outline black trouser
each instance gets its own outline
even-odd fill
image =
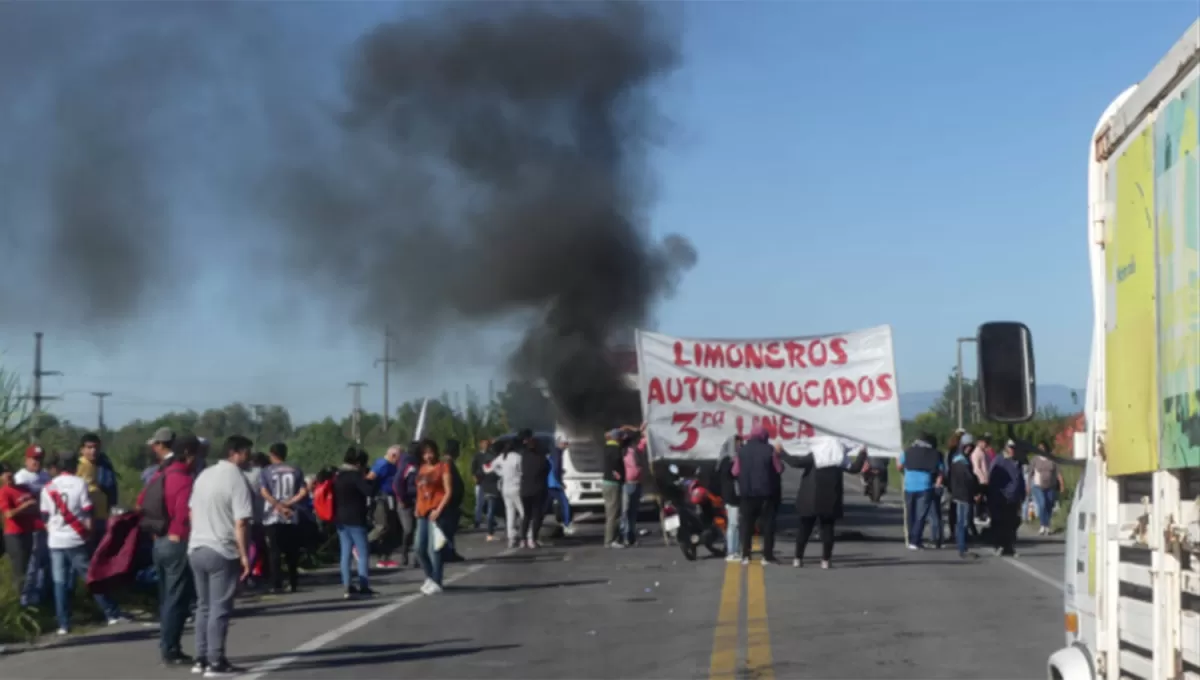
[[[543,491],[533,495],[521,495],[523,513],[520,540],[529,540],[536,541],[541,528],[544,515],[543,511],[547,492]]]
[[[268,552],[269,568],[274,589],[281,589],[283,585],[283,571],[280,563],[286,561],[289,585],[293,588],[297,588],[298,578],[300,535],[298,526],[290,523],[278,523],[264,526]],[[367,559],[367,556],[359,556],[359,559]]]
[[[380,561],[389,561],[393,552],[401,543],[403,536],[403,530],[396,510],[394,497],[385,496],[375,498],[374,517],[375,524],[370,533],[369,540],[375,542],[375,549]]]
[[[811,516],[800,518],[799,531],[797,535],[795,550],[795,558],[803,559],[806,546],[815,527],[819,524],[821,534],[822,550],[822,560],[827,561],[831,560],[834,544],[834,519],[830,517],[820,517]]]
[[[990,501],[989,506],[989,511],[991,515],[991,531],[993,544],[996,549],[1007,555],[1015,552],[1016,535],[1020,522],[1020,502],[1012,502],[1001,499]]]
[[[762,552],[764,559],[774,560],[774,544],[775,522],[778,504],[774,497],[756,497],[742,496],[739,520],[741,524],[742,553],[744,559],[749,559],[752,551],[752,540],[756,526],[761,519],[762,526],[763,547]]]
[[[34,535],[30,532],[20,534],[4,534],[4,545],[5,553],[9,558],[13,574],[13,582],[18,592],[23,592],[22,585],[25,579],[29,562],[32,558],[34,547]]]

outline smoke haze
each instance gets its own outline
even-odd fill
[[[682,236],[653,241],[646,222],[653,196],[647,153],[667,132],[650,89],[679,65],[678,45],[668,21],[641,4],[446,3],[374,27],[356,40],[340,65],[341,91],[333,101],[284,49],[263,44],[265,21],[285,10],[229,5],[136,6],[139,21],[117,20],[115,5],[99,12],[103,31],[73,13],[25,3],[0,7],[0,96],[12,96],[33,70],[44,75],[45,91],[25,94],[44,108],[28,117],[26,142],[0,154],[1,197],[35,196],[43,219],[27,220],[0,207],[0,235],[37,253],[27,268],[56,270],[41,298],[0,298],[0,310],[29,316],[52,304],[51,316],[120,325],[138,317],[151,299],[179,300],[189,281],[161,264],[198,239],[231,253],[266,248],[279,281],[314,297],[365,332],[389,325],[409,361],[426,357],[451,330],[519,322],[524,337],[509,366],[519,377],[545,378],[558,405],[580,426],[609,426],[622,383],[606,352],[615,337],[645,323],[697,255]],[[180,212],[172,177],[201,183],[227,213],[245,216],[236,227],[215,228],[207,238],[190,232]],[[85,30],[102,34],[93,54],[68,60],[46,45],[69,44]],[[58,39],[6,43],[9,33],[32,31]],[[36,168],[9,184],[19,168]],[[1,120],[11,132],[20,120]]]

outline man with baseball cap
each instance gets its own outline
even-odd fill
[[[50,559],[46,532],[44,528],[34,532],[32,553],[27,566],[25,582],[28,588],[22,597],[31,606],[36,606],[42,598],[48,599],[52,595],[49,574]],[[23,469],[16,471],[14,475],[14,483],[27,489],[31,495],[40,499],[41,490],[51,481],[51,476],[44,470],[45,452],[40,444],[31,444],[26,448]]]

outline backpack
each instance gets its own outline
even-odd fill
[[[318,483],[313,490],[313,508],[317,518],[323,522],[333,522],[334,518],[334,497],[333,480],[329,479]]]
[[[142,499],[142,515],[139,521],[139,529],[155,537],[166,536],[170,522],[165,493],[165,485],[166,477],[172,473],[168,467],[152,477],[145,490]]]

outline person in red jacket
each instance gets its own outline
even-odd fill
[[[160,613],[160,650],[163,663],[168,666],[191,666],[194,660],[181,652],[181,640],[189,613],[194,585],[187,555],[189,534],[191,529],[189,505],[194,479],[194,464],[201,448],[200,440],[192,435],[175,439],[171,455],[151,478],[147,488],[155,484],[159,476],[163,476],[163,497],[167,522],[165,534],[154,537],[153,562],[158,578]],[[142,508],[146,493],[144,489],[137,505]],[[143,507],[144,512],[152,511]]]
[[[32,606],[36,601],[36,579],[32,578],[28,566],[33,558],[36,545],[35,539],[39,532],[45,532],[45,526],[39,511],[39,502],[27,487],[15,483],[13,470],[7,463],[0,463],[0,480],[3,484],[0,488],[0,513],[3,517],[5,551],[9,557],[13,573],[13,580],[20,588],[21,607]]]

